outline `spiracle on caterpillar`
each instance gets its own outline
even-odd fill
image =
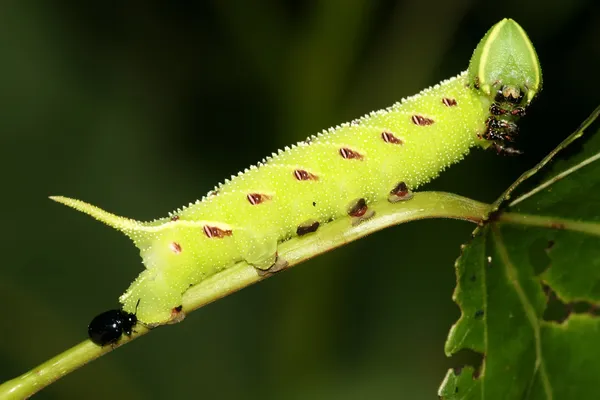
[[[141,222],[114,215],[82,201],[58,196],[52,199],[90,215],[129,236],[140,250],[145,269],[120,298],[125,315],[133,315],[144,324],[157,325],[171,321],[179,308],[183,293],[190,287],[242,260],[253,266],[260,272],[272,272],[285,266],[286,261],[278,258],[277,245],[291,237],[309,235],[334,219],[349,218],[353,225],[373,216],[372,205],[380,201],[397,202],[410,200],[412,191],[433,179],[448,166],[461,160],[472,147],[493,148],[499,153],[518,154],[510,145],[518,135],[517,122],[542,87],[541,69],[534,48],[523,29],[512,19],[504,19],[492,27],[475,49],[468,70],[389,107],[330,129],[276,153],[219,185],[200,200],[173,212],[167,217],[148,222]]]

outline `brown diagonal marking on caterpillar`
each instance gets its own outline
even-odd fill
[[[412,122],[416,125],[421,126],[426,126],[434,124],[434,120],[420,115],[413,115],[411,118]]]
[[[232,234],[232,230],[225,230],[218,227],[206,225],[205,224],[203,228],[205,235],[209,238],[223,238],[227,236],[231,236]]]
[[[269,200],[273,197],[269,195],[257,193],[250,193],[247,195],[247,199],[251,205],[257,205]]]
[[[296,179],[300,181],[313,180],[319,180],[318,176],[311,173],[305,170],[303,170],[297,169],[293,171],[293,174]]]
[[[363,155],[356,151],[345,147],[341,148],[340,147],[339,154],[345,159],[352,159],[361,160],[364,158]]]
[[[176,242],[171,242],[173,243],[170,243],[169,247],[172,252],[176,254],[180,254],[182,252],[182,248],[180,244]]]
[[[388,131],[383,131],[381,135],[382,139],[387,143],[403,145],[404,144],[403,140],[400,139],[390,132]]]
[[[443,98],[442,101],[443,104],[448,107],[453,107],[457,105],[457,101],[455,99],[451,98]]]

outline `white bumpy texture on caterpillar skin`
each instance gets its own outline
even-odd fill
[[[53,199],[86,213],[127,234],[139,248],[146,268],[120,298],[125,312],[136,313],[139,321],[154,325],[176,320],[183,293],[191,286],[239,261],[245,261],[261,270],[281,267],[285,260],[277,260],[277,248],[280,243],[296,235],[311,234],[322,225],[339,218],[350,218],[353,223],[372,215],[369,206],[380,201],[396,201],[409,198],[409,192],[434,178],[448,166],[462,159],[472,146],[493,147],[499,152],[518,155],[518,151],[507,146],[519,132],[515,123],[541,88],[542,80],[538,57],[524,30],[514,20],[504,19],[491,28],[474,51],[468,71],[404,100],[385,110],[374,112],[350,123],[329,130],[273,155],[216,188],[201,200],[162,219],[147,223],[116,216],[84,202],[63,197]]]

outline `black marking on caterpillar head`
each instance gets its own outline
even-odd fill
[[[508,121],[502,119],[498,119],[491,117],[486,121],[486,125],[491,129],[498,130],[502,130],[506,138],[505,140],[513,140],[507,135],[516,135],[518,132],[518,126],[514,122]]]
[[[494,103],[490,106],[489,113],[495,116],[505,115],[509,115],[515,117],[521,117],[526,115],[526,111],[524,107],[517,107],[511,110],[505,109],[501,107],[498,103]]]
[[[491,141],[498,154],[513,155],[523,154],[519,150],[506,146],[505,142],[513,142],[519,131],[515,122],[520,117],[524,116],[526,112],[525,107],[521,106],[525,99],[524,93],[527,91],[513,85],[503,85],[497,90],[494,98],[495,102],[489,108],[490,115],[486,122],[486,130],[481,136],[481,138]],[[494,82],[494,86],[500,82]]]
[[[361,160],[364,158],[363,155],[356,151],[352,150],[348,148],[341,148],[339,151],[340,155],[345,159],[352,159]]]
[[[513,116],[520,117],[522,117],[526,115],[526,111],[524,107],[517,107],[514,109],[509,113]]]
[[[316,231],[319,228],[320,224],[318,221],[310,220],[308,221],[303,223],[298,226],[296,232],[298,236],[302,236]]]
[[[205,235],[209,238],[223,238],[227,236],[231,236],[232,234],[232,230],[224,230],[220,228],[212,226],[206,225],[205,224],[203,228]]]
[[[316,206],[316,202],[313,201],[312,204],[314,208]]]
[[[293,174],[296,179],[300,181],[313,180],[319,180],[318,176],[311,173],[305,170],[303,170],[297,169],[293,171]]]
[[[251,193],[247,195],[247,199],[251,205],[257,205],[271,199],[271,196],[265,194],[255,193]]]
[[[381,135],[382,139],[387,143],[403,145],[404,144],[403,140],[400,139],[390,132],[386,131],[383,131]]]
[[[451,98],[443,98],[442,101],[443,104],[448,107],[453,107],[457,105],[457,101],[455,99]]]
[[[509,111],[499,107],[501,106],[497,103],[494,103],[490,106],[489,113],[496,116],[505,114]]]
[[[434,124],[434,120],[420,115],[413,115],[411,118],[412,122],[416,125],[421,126],[426,126]]]
[[[519,131],[517,125],[513,122],[502,119],[497,118],[491,115],[486,121],[486,130],[482,136],[484,139],[492,141],[496,144],[502,146],[504,141],[512,142]]]
[[[392,203],[408,200],[412,198],[413,194],[407,186],[405,182],[403,181],[397,184],[390,192],[390,194],[388,197],[388,201]]]
[[[182,248],[180,244],[176,242],[171,242],[173,243],[170,243],[169,247],[172,252],[176,254],[180,254],[182,252]]]

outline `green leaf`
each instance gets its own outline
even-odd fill
[[[496,203],[496,210],[485,225],[477,229],[471,242],[465,247],[456,265],[457,285],[454,297],[462,312],[461,319],[452,327],[444,350],[450,356],[465,348],[483,355],[482,365],[478,368],[472,366],[449,371],[439,390],[441,399],[569,399],[600,398],[600,316],[597,311],[600,306],[600,129],[589,130],[600,114],[600,106],[582,126],[539,164],[516,181]]]

